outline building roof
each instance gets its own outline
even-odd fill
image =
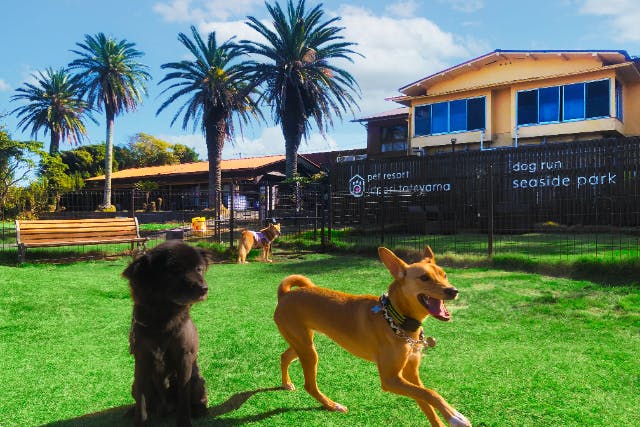
[[[508,50],[496,49],[496,50],[435,73],[413,82],[400,88],[399,91],[408,96],[414,96],[419,94],[416,91],[424,90],[434,82],[446,77],[452,77],[483,66],[491,64],[500,58],[507,59],[519,59],[524,57],[536,60],[544,57],[555,56],[567,59],[574,57],[594,56],[598,57],[604,66],[627,63],[635,60],[624,50]]]
[[[367,122],[392,118],[397,117],[402,117],[408,115],[410,110],[408,107],[401,107],[389,111],[378,113],[368,116],[352,120],[352,122]]]
[[[353,155],[359,155],[366,154],[367,151],[365,147],[361,149],[355,149],[339,150],[327,152],[323,152],[309,153],[301,155],[301,156],[317,165],[326,170],[329,170],[331,166],[336,163],[338,157]]]
[[[143,178],[161,177],[175,175],[181,175],[199,173],[208,173],[209,161],[191,163],[126,169],[118,171],[112,173],[112,179]],[[224,172],[237,172],[245,170],[252,170],[265,167],[281,161],[285,160],[285,155],[276,155],[272,156],[258,157],[224,160],[221,161],[221,170]],[[93,177],[85,181],[100,181],[105,179],[104,175]]]

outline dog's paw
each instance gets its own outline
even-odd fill
[[[448,420],[449,425],[452,427],[472,427],[471,423],[465,416],[460,413],[456,411]]]
[[[348,408],[345,406],[336,402],[333,410],[339,412],[343,413],[347,413],[348,412]]]
[[[287,390],[288,390],[292,391],[296,389],[294,384],[292,383],[287,383],[282,385],[282,389]]]

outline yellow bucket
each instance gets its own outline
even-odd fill
[[[197,233],[205,233],[207,228],[206,223],[206,218],[204,217],[194,217],[196,218],[192,218],[192,230]]]

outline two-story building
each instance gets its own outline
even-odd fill
[[[497,50],[423,78],[400,88],[401,95],[389,99],[406,107],[360,119],[368,128],[368,152],[371,157],[423,154],[463,149],[487,149],[500,147],[614,137],[640,135],[640,61],[621,50]]]

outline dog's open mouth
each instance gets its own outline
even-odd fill
[[[423,294],[419,294],[418,298],[422,305],[426,307],[431,315],[438,319],[442,321],[448,321],[452,318],[450,314],[446,308],[443,301]]]

